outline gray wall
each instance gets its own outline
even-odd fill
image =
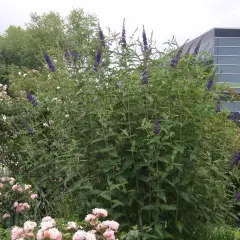
[[[239,83],[240,85],[240,37],[215,37],[215,42],[214,53],[215,63],[217,67],[218,81],[220,82],[235,83]]]

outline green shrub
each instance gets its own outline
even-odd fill
[[[8,230],[1,228],[0,229],[0,239],[3,240],[10,240],[11,239],[11,235],[10,230],[6,229]]]
[[[234,228],[230,227],[217,227],[219,228],[215,228],[215,229],[211,234],[210,233],[206,239],[206,236],[201,238],[203,239],[208,240],[239,240],[240,238],[240,233],[239,229]]]

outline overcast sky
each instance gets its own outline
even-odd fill
[[[159,45],[168,40],[174,35],[180,44],[188,38],[192,39],[214,27],[227,27],[231,28],[240,27],[240,0],[144,0],[121,0],[117,1],[113,0],[28,0],[0,0],[0,30],[1,34],[9,25],[19,25],[24,26],[24,23],[29,22],[29,13],[34,12],[41,13],[51,11],[56,11],[60,13],[64,16],[73,8],[82,7],[86,13],[94,13],[98,16],[103,29],[107,26],[116,31],[120,31],[123,18],[126,18],[126,28],[128,33],[132,31],[139,26],[141,28],[144,23],[147,34],[153,30],[154,38]]]

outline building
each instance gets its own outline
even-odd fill
[[[211,30],[192,40],[186,44],[184,50],[192,53],[199,42],[201,42],[199,52],[205,52],[213,58],[214,63],[216,67],[217,83],[219,84],[224,83],[233,88],[236,92],[240,93],[240,29],[215,28]],[[223,104],[233,112],[240,112],[240,102],[226,102]]]

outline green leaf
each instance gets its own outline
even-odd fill
[[[98,195],[105,199],[111,201],[111,195],[109,191],[104,191]]]
[[[122,166],[122,171],[124,171],[129,168],[131,167],[131,166],[134,162],[135,161],[131,158],[129,158],[125,160]]]
[[[155,205],[149,204],[151,205],[147,205],[140,209],[143,210],[152,210],[156,209],[156,205]]]
[[[162,210],[167,211],[172,211],[176,210],[176,205],[161,204],[159,206]]]
[[[159,237],[163,238],[163,228],[161,224],[159,223],[155,223],[154,226],[154,228]]]
[[[179,232],[182,233],[183,226],[182,222],[178,221],[176,222],[176,226]]]

